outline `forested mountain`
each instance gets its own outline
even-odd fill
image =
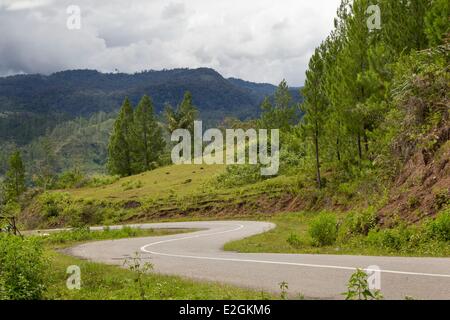
[[[0,141],[13,141],[19,144],[25,144],[62,122],[79,117],[89,117],[98,112],[116,112],[127,95],[134,106],[144,94],[151,96],[157,113],[161,112],[167,103],[175,105],[182,99],[186,90],[192,93],[194,103],[199,110],[201,119],[210,123],[216,123],[228,116],[244,119],[256,117],[260,112],[260,105],[265,96],[271,96],[277,87],[269,84],[258,84],[236,79],[226,79],[212,69],[202,68],[198,69],[181,69],[157,71],[146,71],[134,74],[114,73],[106,74],[91,70],[79,70],[58,72],[48,76],[40,75],[19,75],[0,78]]]
[[[136,107],[140,98],[145,94],[149,95],[153,102],[156,114],[162,119],[162,112],[166,104],[174,106],[178,105],[186,90],[191,92],[194,105],[199,109],[199,116],[205,123],[205,127],[216,125],[227,117],[237,118],[241,120],[257,118],[261,112],[261,104],[265,97],[273,99],[277,87],[271,84],[260,84],[233,78],[226,79],[212,69],[202,68],[200,69],[183,69],[156,71],[149,71],[133,74],[106,74],[91,70],[76,70],[59,72],[48,76],[38,75],[19,75],[0,78],[0,176],[6,171],[7,157],[19,146],[23,154],[24,160],[30,172],[34,173],[50,167],[52,172],[59,172],[75,166],[87,172],[105,171],[105,167],[108,141],[116,114],[125,97],[129,97],[131,104]],[[299,88],[289,88],[294,103],[301,101]]]

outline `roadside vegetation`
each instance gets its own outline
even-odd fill
[[[41,239],[43,244],[58,248],[75,244],[75,243],[93,241],[110,240],[114,240],[127,238],[152,237],[170,235],[195,231],[190,229],[148,229],[134,228],[127,226],[125,226],[119,229],[112,229],[108,227],[104,227],[104,229],[99,231],[92,231],[87,227],[82,227],[69,230],[54,232],[47,234],[40,234]]]
[[[48,236],[28,236],[24,238],[0,232],[0,300],[90,300],[94,299],[107,300],[177,299],[186,300],[271,299],[275,297],[265,293],[215,283],[192,281],[178,277],[161,275],[153,272],[151,262],[143,259],[138,255],[131,259],[122,261],[122,267],[90,262],[67,256],[59,251],[64,247],[85,241],[115,239],[142,236],[156,236],[193,231],[191,230],[144,230],[125,228],[121,230],[90,231],[83,229],[55,233]],[[81,289],[69,290],[66,284],[69,277],[67,270],[68,266],[79,266],[81,273]]]
[[[301,104],[295,103],[286,81],[281,82],[274,96],[263,100],[261,117],[247,121],[233,120],[233,128],[280,129],[280,171],[276,177],[262,178],[257,166],[191,165],[169,166],[170,148],[165,149],[160,121],[156,121],[150,98],[144,97],[135,111],[127,98],[114,122],[109,148],[109,175],[86,176],[75,169],[56,175],[48,152],[38,174],[28,177],[20,152],[11,153],[0,193],[0,230],[14,233],[21,229],[70,226],[80,228],[74,234],[49,237],[55,243],[92,240],[98,237],[82,232],[84,226],[178,219],[259,219],[276,223],[276,230],[226,245],[225,249],[243,252],[268,252],[415,256],[450,256],[450,133],[449,94],[450,72],[448,60],[450,51],[448,15],[449,6],[447,0],[378,1],[384,16],[382,29],[368,30],[366,9],[371,3],[367,0],[343,1],[338,9],[333,31],[314,52],[309,64]],[[190,94],[186,93],[181,103],[175,108],[167,106],[163,125],[168,132],[178,128],[192,130],[192,122],[198,116]],[[43,279],[30,277],[31,271],[24,271],[24,278],[16,279],[11,270],[15,267],[0,256],[2,267],[2,294],[12,297],[8,290],[14,284],[40,283]],[[86,263],[87,268],[112,274],[106,285],[100,281],[91,291],[106,294],[116,274],[106,267]],[[19,255],[19,241],[2,234],[2,250]],[[26,239],[23,246],[37,246],[36,240]],[[107,236],[133,236],[131,231]],[[32,296],[41,297],[45,294],[38,290]],[[179,297],[176,289],[168,298]],[[32,267],[24,260],[24,270]],[[179,294],[185,292],[180,284]],[[40,268],[46,261],[35,265]]]
[[[418,225],[407,225],[399,219],[397,225],[390,228],[382,228],[376,224],[376,215],[373,209],[347,213],[333,213],[329,212],[315,213],[307,212],[279,214],[270,218],[262,216],[258,219],[275,223],[277,227],[269,232],[229,243],[225,245],[225,250],[246,253],[295,253],[318,254],[391,256],[416,256],[439,257],[450,257],[450,213],[448,209],[441,212],[436,219],[429,219]]]

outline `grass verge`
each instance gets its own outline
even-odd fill
[[[263,292],[259,292],[216,283],[194,281],[174,276],[169,276],[152,273],[142,275],[140,280],[142,287],[137,285],[136,281],[137,277],[135,272],[118,267],[84,261],[49,250],[47,254],[51,262],[52,267],[49,271],[49,284],[44,295],[44,299],[60,300],[142,300],[142,288],[146,300],[167,300],[171,299],[182,300],[224,300],[239,299],[246,300],[269,299],[274,297]],[[66,272],[67,266],[76,265],[81,269],[81,290],[70,290],[65,286],[68,276]]]
[[[51,300],[165,300],[173,299],[180,300],[223,300],[238,299],[247,300],[270,299],[275,297],[269,294],[216,283],[195,281],[173,276],[162,275],[150,272],[144,274],[124,268],[86,261],[60,253],[57,249],[88,241],[153,236],[160,236],[178,233],[183,233],[195,231],[191,229],[138,229],[125,227],[119,230],[106,229],[102,231],[90,231],[86,229],[75,229],[51,234],[43,239],[45,246],[45,255],[51,268],[48,268],[46,276],[47,283],[43,298]],[[68,267],[74,265],[79,266],[81,273],[81,290],[69,290],[65,284],[69,276],[66,272]]]
[[[410,228],[400,226],[394,229],[380,230],[371,230],[368,235],[358,234],[347,236],[343,230],[349,214],[336,213],[341,229],[334,245],[317,246],[310,235],[309,227],[319,213],[300,212],[298,213],[287,213],[269,217],[257,217],[256,219],[275,223],[277,227],[271,231],[241,240],[230,242],[223,247],[227,251],[234,251],[244,253],[284,253],[317,254],[357,255],[380,256],[450,257],[450,242],[430,239],[419,239],[425,231],[416,225]]]

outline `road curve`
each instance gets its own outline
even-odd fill
[[[259,290],[279,292],[279,283],[286,281],[289,286],[289,293],[294,297],[300,293],[307,298],[334,299],[342,299],[341,293],[347,290],[346,285],[349,278],[356,268],[366,269],[377,265],[381,270],[381,289],[385,299],[404,299],[407,295],[417,299],[450,299],[450,258],[424,258],[378,257],[330,255],[274,254],[244,254],[232,252],[226,252],[222,250],[225,243],[268,231],[276,226],[270,223],[242,221],[218,221],[216,222],[191,222],[165,223],[133,225],[142,228],[182,228],[203,229],[193,233],[156,237],[139,238],[94,242],[80,245],[66,250],[68,254],[88,260],[110,264],[122,265],[124,260],[139,251],[143,259],[149,259],[159,273],[183,276],[199,280],[216,281]]]

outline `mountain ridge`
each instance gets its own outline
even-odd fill
[[[146,94],[152,97],[156,112],[160,114],[166,104],[177,105],[181,100],[186,90],[193,94],[193,102],[198,107],[202,120],[209,124],[215,124],[227,117],[234,117],[243,120],[256,117],[260,114],[260,105],[265,96],[273,95],[276,89],[275,85],[255,83],[235,78],[226,79],[215,70],[210,68],[184,69],[183,68],[159,71],[151,70],[132,74],[120,73],[103,73],[96,70],[85,69],[60,71],[49,75],[34,74],[26,75],[16,75],[0,78],[0,140],[6,140],[21,144],[26,143],[52,129],[59,123],[79,117],[89,117],[99,112],[114,112],[118,110],[125,97],[129,97],[133,105],[137,104],[141,97]]]

